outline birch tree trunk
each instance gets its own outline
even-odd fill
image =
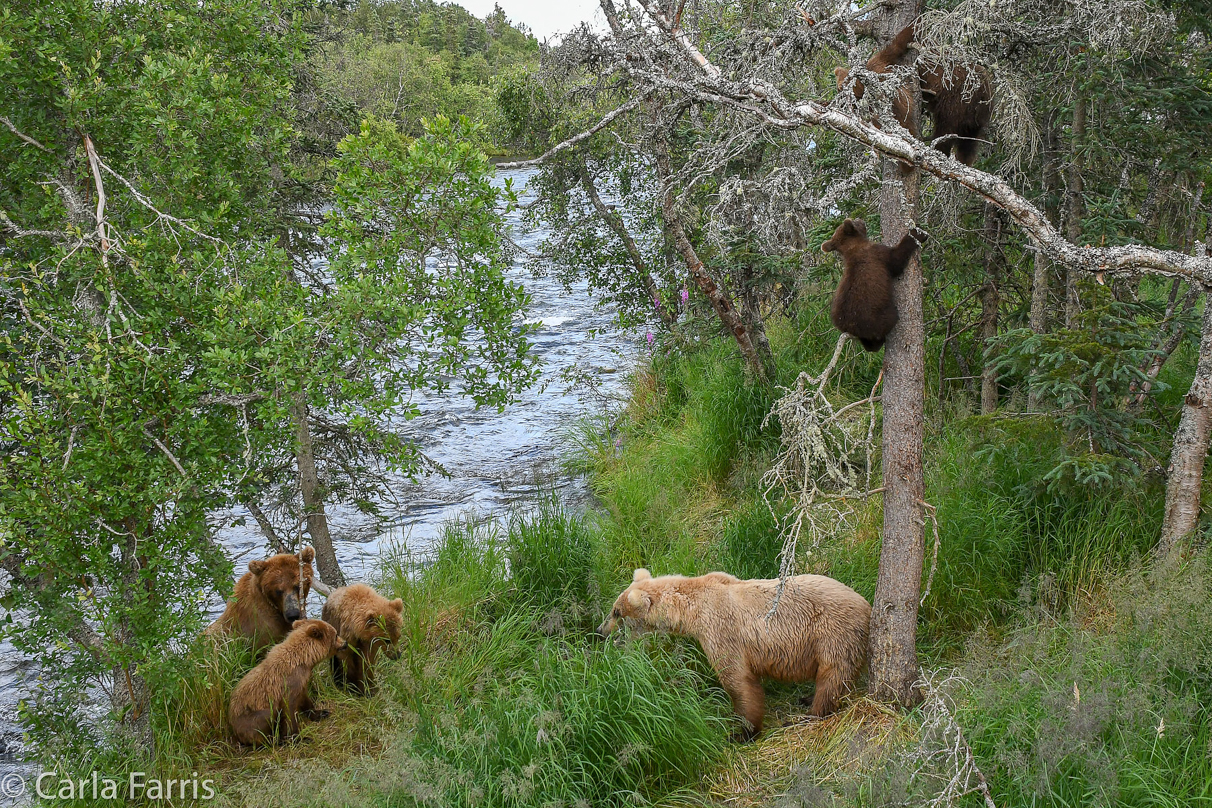
[[[1001,228],[997,208],[990,204],[985,204],[985,236],[987,243],[985,261],[986,282],[981,291],[982,314],[981,319],[981,336],[986,352],[990,351],[993,342],[997,336],[1000,299],[998,271]],[[988,353],[982,368],[981,391],[981,414],[989,414],[995,411],[998,405],[998,378],[994,365],[992,353]]]
[[[1082,175],[1083,162],[1081,150],[1085,139],[1087,116],[1087,101],[1079,95],[1075,101],[1071,131],[1071,150],[1067,176],[1068,192],[1065,230],[1067,239],[1075,245],[1079,244],[1082,234],[1082,220],[1084,213],[1084,181]],[[1065,328],[1074,328],[1080,308],[1080,301],[1077,284],[1080,270],[1071,266],[1065,273]]]
[[[916,684],[919,676],[916,652],[916,631],[924,550],[922,511],[924,484],[922,459],[924,406],[924,325],[921,253],[916,253],[893,288],[900,319],[885,343],[882,440],[884,532],[870,628],[870,693],[876,698],[910,706],[921,700]],[[886,158],[880,203],[882,238],[884,244],[896,244],[915,220],[919,191],[919,178],[915,169],[904,170],[899,161]],[[920,0],[907,0],[888,13],[880,23],[881,40],[886,43],[920,14]],[[910,108],[916,119],[920,105],[917,88],[913,87],[915,99]]]
[[[578,163],[578,171],[582,186],[599,216],[622,242],[639,280],[650,300],[659,301],[659,290],[637,244],[627,229],[621,215],[602,200],[585,159],[581,158]],[[667,305],[655,305],[656,311],[666,327],[671,327],[675,321],[674,313]]]
[[[1181,539],[1193,531],[1199,520],[1202,480],[1212,426],[1212,303],[1205,292],[1199,353],[1196,372],[1184,402],[1179,424],[1176,431],[1168,471],[1165,510],[1157,552],[1161,557],[1171,553]],[[1206,256],[1212,248],[1212,214],[1209,214],[1204,242],[1195,250],[1198,257]]]
[[[773,378],[770,364],[759,352],[747,327],[727,292],[716,283],[698,256],[686,233],[675,205],[674,191],[667,181],[673,173],[667,155],[659,154],[657,158],[658,171],[665,186],[662,209],[665,225],[697,286],[708,299],[724,327],[733,335],[749,368],[761,383],[770,383]]]
[[[296,440],[295,451],[301,491],[309,533],[316,555],[316,563],[322,581],[332,587],[344,586],[346,582],[337,560],[328,525],[315,462],[314,449],[309,423],[309,412],[305,393],[295,393],[291,410],[296,430]]]

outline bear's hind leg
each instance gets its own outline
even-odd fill
[[[884,338],[879,339],[859,338],[860,343],[861,343],[866,351],[873,352],[880,350],[883,346],[885,342]]]

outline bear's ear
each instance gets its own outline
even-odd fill
[[[398,613],[402,614],[403,606],[402,599],[398,598],[388,602],[388,606],[393,610]]]
[[[312,639],[323,642],[325,639],[324,627],[320,625],[314,625],[308,629],[308,636]]]
[[[834,70],[834,74],[836,78],[839,90],[843,87],[844,83],[848,77],[849,72],[847,67],[838,66]]]
[[[306,623],[306,619],[301,619],[293,622],[291,626],[291,630],[302,627]]]
[[[633,583],[653,578],[650,571],[645,568],[637,568],[633,574]]]
[[[858,235],[858,225],[862,225],[862,220],[855,220],[848,218],[846,218],[841,227],[843,234],[849,236]]]
[[[300,559],[303,564],[311,564],[314,559],[314,549],[310,546],[305,546],[300,553]]]
[[[627,592],[627,600],[629,605],[635,610],[641,614],[651,606],[651,598],[648,593],[640,589],[630,588]]]
[[[868,233],[865,221],[861,219],[851,220],[852,226],[857,235],[866,238]]]
[[[268,566],[267,562],[263,560],[254,560],[249,563],[248,568],[251,573],[258,576],[265,572]]]

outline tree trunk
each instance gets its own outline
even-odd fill
[[[321,579],[327,584],[334,587],[344,586],[346,582],[337,560],[328,525],[315,462],[313,443],[310,431],[308,406],[305,393],[299,392],[294,394],[291,410],[296,430],[296,441],[295,450],[301,491],[309,533],[316,555],[316,561]]]
[[[985,207],[985,236],[987,243],[985,261],[986,281],[981,292],[981,337],[986,350],[981,381],[981,414],[989,414],[995,411],[998,405],[998,378],[994,365],[992,347],[998,333],[998,317],[1000,300],[998,271],[1001,230],[1001,223],[997,208],[987,203]]]
[[[728,294],[713,279],[698,256],[686,233],[676,209],[673,189],[669,183],[672,173],[667,154],[658,154],[657,160],[658,172],[665,185],[662,208],[665,225],[673,239],[695,283],[708,299],[724,327],[733,335],[749,368],[761,383],[771,383],[773,378],[765,357],[761,356],[752,339],[749,331]]]
[[[1079,245],[1083,230],[1082,221],[1084,214],[1084,183],[1082,175],[1082,148],[1084,143],[1087,123],[1086,100],[1079,95],[1075,101],[1071,131],[1071,151],[1067,175],[1068,179],[1068,191],[1066,221],[1066,238],[1075,245]],[[1080,301],[1077,284],[1080,273],[1079,269],[1071,267],[1066,270],[1065,328],[1074,328],[1080,308]]]
[[[1160,556],[1170,553],[1181,539],[1195,529],[1199,518],[1202,478],[1212,425],[1212,305],[1205,296],[1199,359],[1193,381],[1184,402],[1179,425],[1176,431],[1169,465],[1164,519],[1157,551]]]
[[[1212,323],[1212,302],[1205,293],[1198,363],[1192,383],[1183,405],[1179,426],[1176,430],[1168,472],[1164,518],[1157,553],[1163,557],[1174,550],[1180,540],[1195,529],[1199,517],[1203,473],[1212,429]],[[1212,213],[1206,224],[1205,240],[1196,250],[1196,256],[1206,257],[1212,249]]]
[[[650,270],[633,238],[628,231],[621,215],[604,203],[589,172],[586,162],[583,158],[577,163],[582,186],[599,216],[621,241],[636,272],[636,276],[650,299],[654,301],[655,308],[661,320],[668,328],[675,323],[675,310],[668,306],[660,304],[659,291]]]
[[[886,340],[884,359],[882,446],[884,517],[884,533],[870,627],[870,691],[873,697],[911,706],[922,697],[916,685],[919,676],[916,652],[916,631],[924,551],[922,509],[924,486],[922,458],[924,410],[924,326],[922,270],[919,252],[913,258],[893,287],[900,319]],[[884,159],[884,185],[880,201],[883,244],[895,244],[907,232],[916,215],[920,179],[914,169],[903,170],[899,160]],[[920,1],[912,0],[902,3],[881,21],[880,35],[885,43],[919,16]],[[916,99],[910,108],[916,118],[921,105],[916,86],[912,88]]]
[[[1029,322],[1031,330],[1039,336],[1048,332],[1050,297],[1050,282],[1051,268],[1043,250],[1037,247],[1035,254]],[[1057,221],[1057,208],[1053,197],[1058,181],[1055,156],[1054,127],[1054,115],[1049,115],[1043,126],[1041,193],[1045,215],[1054,226]],[[1033,412],[1039,409],[1038,393],[1030,392],[1028,396],[1028,411]]]

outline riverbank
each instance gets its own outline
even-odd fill
[[[334,689],[326,669],[318,672],[319,702],[333,717],[307,725],[301,741],[275,750],[241,751],[228,740],[223,719],[227,694],[249,660],[189,656],[175,682],[160,683],[159,770],[204,772],[216,777],[220,804],[245,806],[846,805],[925,804],[959,769],[947,753],[960,729],[998,805],[1212,805],[1212,726],[1205,705],[1212,702],[1212,571],[1202,550],[1175,568],[1153,569],[1145,562],[1160,520],[1160,488],[1146,477],[1134,488],[1050,488],[1040,482],[1060,435],[1044,422],[982,418],[951,408],[930,413],[927,428],[927,496],[937,509],[941,541],[937,571],[922,614],[919,652],[943,700],[904,716],[856,695],[829,720],[809,720],[803,700],[811,687],[769,685],[768,731],[755,743],[737,744],[729,702],[695,644],[653,634],[605,644],[592,631],[636,566],[691,575],[719,568],[748,577],[777,575],[780,534],[761,496],[760,478],[778,447],[777,425],[762,424],[776,393],[747,385],[730,345],[710,343],[695,349],[658,350],[632,379],[630,404],[621,420],[583,421],[568,437],[571,463],[587,472],[598,506],[580,516],[549,496],[525,516],[448,523],[424,560],[398,545],[384,550],[371,582],[406,605],[402,659],[383,665],[380,690],[372,699],[354,699]],[[878,558],[881,513],[871,501],[817,548],[801,547],[799,569],[834,576],[871,597]],[[834,341],[827,325],[807,316],[771,325],[783,384],[826,363]],[[838,400],[864,397],[878,374],[878,358],[854,352],[835,381]]]

